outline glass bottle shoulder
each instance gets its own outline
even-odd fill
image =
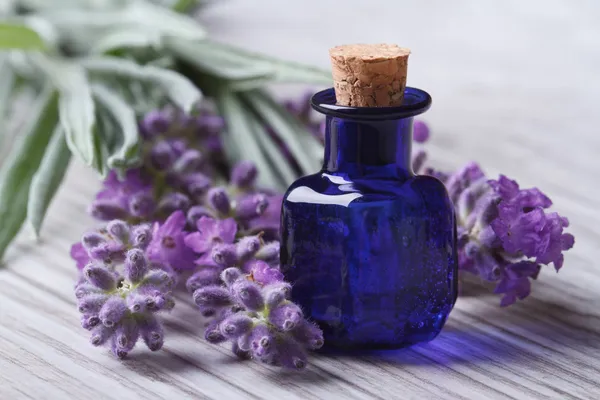
[[[335,174],[324,172],[318,173],[300,178],[289,187],[284,197],[284,203],[299,203],[321,205],[339,205],[348,207],[352,204],[361,203],[390,202],[400,201],[415,206],[427,206],[426,208],[451,210],[452,206],[446,190],[442,182],[432,176],[410,176],[403,178],[375,177],[351,178],[344,174]]]

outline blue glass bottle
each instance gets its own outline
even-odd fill
[[[374,349],[397,348],[432,339],[440,332],[456,300],[457,282],[456,226],[452,204],[442,183],[433,177],[414,175],[411,166],[411,152],[413,117],[426,111],[431,106],[431,98],[425,91],[406,87],[403,104],[397,107],[352,107],[336,105],[334,89],[330,89],[314,94],[311,107],[326,115],[326,139],[324,165],[319,173],[301,178],[291,185],[284,198],[282,209],[282,239],[281,256],[282,270],[289,281],[293,283],[293,299],[301,305],[307,316],[319,323],[325,334],[326,346],[350,349]]]

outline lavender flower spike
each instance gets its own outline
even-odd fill
[[[169,268],[158,263],[151,263],[145,250],[147,244],[152,238],[152,233],[144,226],[132,228],[122,221],[110,221],[107,228],[84,236],[88,251],[88,255],[92,262],[84,268],[80,280],[75,288],[79,311],[82,313],[81,324],[84,329],[92,331],[91,342],[93,346],[108,345],[113,354],[119,358],[124,358],[134,347],[140,336],[152,351],[160,349],[163,343],[163,329],[156,313],[170,310],[174,305],[170,282],[174,281],[175,277],[170,275]],[[96,261],[92,255],[101,246],[108,247],[108,253],[115,255],[114,262],[108,264]]]

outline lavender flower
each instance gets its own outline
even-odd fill
[[[563,232],[568,225],[568,220],[555,213],[549,213],[544,211],[553,204],[548,197],[538,189],[520,189],[518,184],[502,175],[496,180],[488,180],[479,166],[474,163],[470,163],[448,177],[445,182],[448,192],[456,207],[459,241],[459,265],[460,269],[477,275],[486,280],[499,282],[494,292],[504,294],[500,305],[507,306],[528,296],[531,290],[531,279],[536,279],[542,266],[552,263],[557,271],[562,267],[564,258],[563,253],[574,245],[574,236]]]
[[[187,270],[194,267],[195,254],[184,242],[187,232],[183,231],[186,225],[186,216],[181,210],[177,210],[162,224],[154,223],[153,238],[148,247],[148,256],[151,260],[163,262],[175,270]]]
[[[317,326],[305,319],[300,308],[289,300],[289,285],[273,278],[264,284],[257,282],[252,275],[240,274],[239,269],[234,267],[224,270],[221,276],[224,284],[207,286],[194,292],[194,301],[201,307],[212,307],[217,318],[206,328],[205,337],[209,342],[216,343],[227,341],[232,342],[232,351],[241,358],[252,358],[271,365],[295,369],[303,369],[306,365],[307,351],[319,349],[323,344],[323,333]]]
[[[163,330],[156,313],[171,310],[175,304],[171,292],[176,282],[176,276],[168,265],[150,261],[145,250],[150,240],[151,233],[149,227],[145,226],[132,228],[122,221],[109,222],[106,229],[84,235],[81,248],[86,248],[90,261],[82,271],[81,278],[75,287],[75,294],[78,301],[78,309],[82,315],[81,320],[82,328],[91,331],[90,343],[95,346],[108,345],[115,357],[124,358],[132,350],[140,336],[151,351],[159,350],[163,344]],[[111,254],[118,253],[120,257],[113,257],[110,262],[106,262],[106,258],[98,258],[95,250],[101,246],[111,247]]]

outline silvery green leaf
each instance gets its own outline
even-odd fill
[[[256,125],[255,121],[247,116],[241,101],[234,93],[222,87],[215,96],[217,106],[226,123],[226,129],[222,136],[225,146],[225,153],[230,163],[246,159],[251,160],[256,163],[257,168],[259,172],[259,185],[266,187],[281,187],[281,181],[277,176],[275,170],[269,163],[266,157],[253,137],[252,129],[256,129]]]
[[[48,208],[53,198],[62,182],[70,161],[71,153],[67,145],[62,128],[57,126],[47,147],[44,155],[38,169],[32,179],[29,191],[30,192],[27,205],[27,220],[32,227],[36,235],[39,236],[40,230]]]
[[[59,44],[59,37],[58,33],[51,23],[46,20],[35,15],[28,15],[23,18],[23,24],[27,26],[36,32],[45,43],[49,47],[54,50]]]
[[[17,234],[25,220],[30,186],[33,177],[39,166],[58,120],[56,91],[50,87],[46,87],[33,105],[28,118],[18,135],[19,140],[10,153],[8,158],[0,170],[0,260],[6,248]]]
[[[93,136],[95,123],[94,110],[94,104],[85,69],[76,63],[50,58],[36,53],[29,56],[32,63],[46,75],[59,92],[59,109],[60,123],[65,133],[67,143],[72,152],[78,156],[88,165],[96,165],[95,161],[96,150]]]
[[[161,36],[158,30],[140,27],[125,27],[110,31],[96,40],[91,47],[90,53],[98,54],[107,53],[118,49],[140,47],[146,47],[159,48],[161,45]]]
[[[185,111],[189,112],[196,103],[200,101],[201,97],[201,92],[188,78],[174,71],[169,70],[153,66],[141,66],[135,62],[119,58],[106,56],[104,57],[94,57],[83,59],[80,63],[92,74],[107,76],[121,76],[139,80],[159,85],[167,94],[171,101]]]
[[[140,139],[138,133],[136,117],[133,109],[114,92],[110,89],[100,84],[93,84],[92,89],[94,95],[98,101],[114,119],[118,125],[119,131],[121,135],[121,142],[118,150],[108,158],[108,166],[111,168],[125,169],[134,165],[139,161]]]
[[[285,156],[282,150],[274,140],[267,130],[266,127],[261,124],[252,113],[247,113],[248,117],[253,120],[253,127],[250,131],[261,148],[281,177],[282,183],[281,189],[283,190],[293,182],[298,176],[291,166],[289,161]]]
[[[299,165],[304,175],[317,172],[321,166],[320,160],[312,154],[308,153],[306,148],[300,140],[300,136],[307,133],[306,128],[302,127],[286,109],[264,92],[260,90],[253,90],[246,93],[242,93],[241,96],[244,100],[246,105],[253,110],[256,115],[261,118],[265,125],[270,127],[280,136]]]
[[[3,144],[9,134],[6,130],[7,125],[6,120],[7,109],[10,104],[11,97],[16,80],[15,74],[9,62],[7,54],[0,54],[0,132],[0,149],[4,148]]]
[[[164,39],[166,48],[177,58],[186,62],[205,74],[227,81],[228,90],[244,90],[261,86],[268,82],[274,75],[274,71],[270,66],[247,63],[241,63],[236,59],[232,59],[227,55],[215,50],[212,46],[208,45],[203,41],[197,42],[176,38],[169,37]]]
[[[328,71],[298,63],[285,61],[275,58],[247,51],[228,45],[212,41],[207,39],[194,42],[166,37],[165,41],[168,48],[175,52],[177,56],[203,70],[214,75],[225,79],[242,81],[231,83],[236,90],[244,90],[263,85],[266,80],[277,82],[291,82],[332,85],[332,76]],[[245,80],[238,77],[240,74],[243,78],[245,73],[250,76],[255,75],[254,81],[250,81],[249,77],[245,77]],[[195,64],[191,57],[197,58]],[[206,68],[203,64],[209,64]],[[211,67],[215,71],[210,71]]]
[[[40,50],[46,47],[44,42],[36,31],[24,25],[4,22],[0,24],[0,49],[4,50],[9,49]]]
[[[130,2],[120,9],[108,9],[92,10],[81,8],[51,9],[42,11],[39,15],[47,19],[62,30],[68,32],[82,32],[93,30],[105,31],[111,29],[129,27],[133,28],[138,27],[146,29],[152,29],[160,34],[194,40],[203,39],[207,32],[192,18],[146,1],[138,1]]]

